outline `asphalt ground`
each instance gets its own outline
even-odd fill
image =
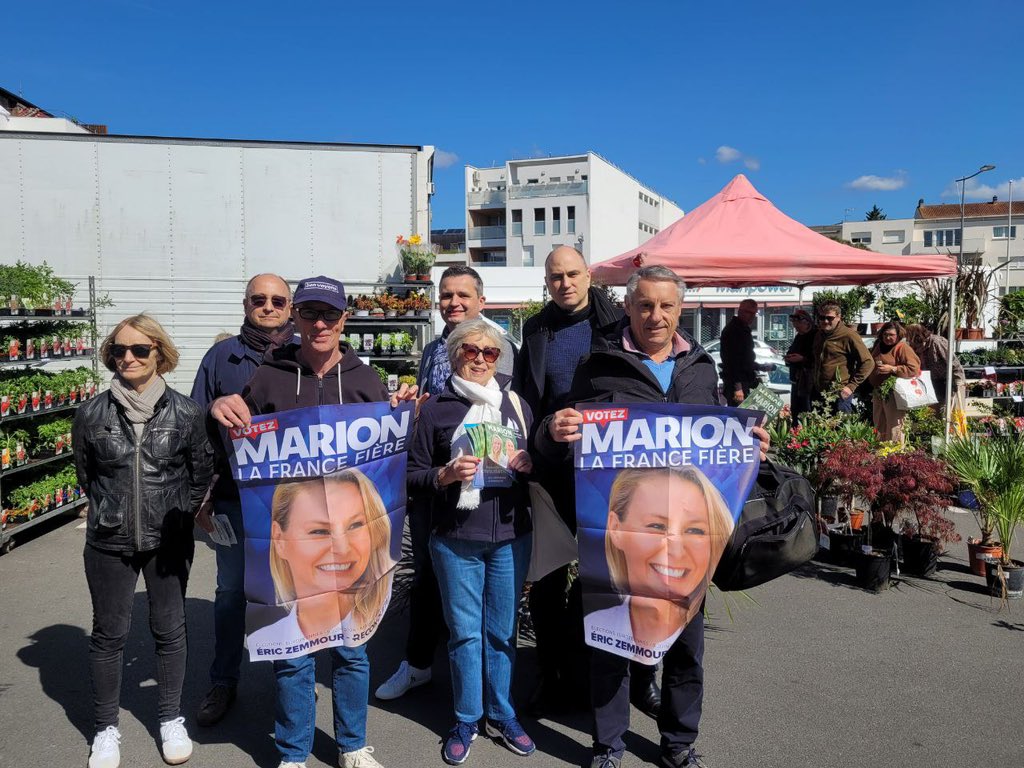
[[[899,576],[888,591],[875,595],[854,587],[853,571],[816,562],[747,594],[757,603],[709,598],[711,618],[707,632],[705,708],[698,748],[711,766],[813,768],[824,766],[1024,766],[1021,657],[1024,653],[1024,602],[1003,607],[967,569],[965,544],[952,544],[933,580]],[[82,566],[83,531],[73,519],[23,541],[0,561],[0,766],[85,766],[92,733],[87,644],[91,612]],[[272,736],[273,680],[269,663],[246,664],[237,703],[223,723],[206,730],[194,725],[194,709],[207,688],[213,641],[212,610],[214,571],[213,550],[199,544],[187,601],[190,655],[182,706],[196,747],[190,766],[277,766]],[[390,703],[370,701],[368,736],[385,768],[441,765],[438,742],[453,720],[446,656],[439,652],[432,683]],[[157,743],[155,663],[141,581],[124,668],[121,721],[123,766],[161,766]],[[475,741],[467,766],[576,766],[589,761],[588,717],[580,714],[538,721],[523,717],[524,726],[537,742],[537,754],[523,759],[482,738]],[[408,616],[400,600],[370,644],[371,690],[393,671],[401,658]],[[308,766],[336,765],[327,664],[321,663],[316,740]],[[650,764],[658,760],[657,731],[653,722],[634,710],[624,766]],[[515,680],[516,699],[524,703],[534,682],[534,650],[523,642]],[[956,517],[963,534],[975,532],[969,515]]]

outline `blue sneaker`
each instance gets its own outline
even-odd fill
[[[514,753],[523,756],[532,754],[536,749],[535,743],[525,732],[517,720],[513,718],[508,720],[496,722],[488,721],[486,725],[486,735],[501,744]]]
[[[474,723],[468,723],[459,721],[442,741],[442,758],[448,765],[460,765],[467,759],[472,742],[478,737],[478,725]]]

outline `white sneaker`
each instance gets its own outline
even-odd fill
[[[120,761],[119,745],[121,736],[116,726],[111,725],[102,731],[98,732],[94,738],[88,763],[89,768],[118,768]]]
[[[380,763],[371,756],[375,749],[371,746],[367,746],[351,752],[342,753],[339,761],[341,768],[383,768]]]
[[[403,660],[395,673],[385,682],[376,689],[375,696],[381,700],[391,700],[399,698],[411,689],[426,684],[432,680],[432,672],[431,668],[419,669],[411,666],[407,661]]]
[[[161,750],[164,761],[170,765],[177,765],[188,761],[192,754],[193,746],[184,725],[185,717],[179,717],[173,720],[161,723],[160,728],[161,742],[162,740]]]

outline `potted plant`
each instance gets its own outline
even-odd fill
[[[373,295],[370,299],[372,303],[369,311],[370,317],[383,318],[385,315],[385,308],[382,302],[382,295]]]
[[[421,252],[417,275],[420,282],[430,282],[430,271],[435,261],[435,256],[433,252],[429,250],[425,250]]]
[[[980,529],[980,539],[968,539],[969,566],[974,574],[985,576],[985,560],[1009,555],[1007,545],[996,538],[996,504],[1000,497],[1011,491],[1024,480],[1024,442],[1015,434],[994,435],[988,436],[969,435],[963,438],[952,438],[947,445],[943,457],[957,478],[975,495],[976,507],[972,511]]]
[[[870,444],[863,440],[838,441],[827,449],[818,474],[819,478],[818,487],[819,493],[837,495],[847,512],[848,532],[834,527],[829,534],[830,546],[836,559],[847,564],[858,560],[861,547],[865,541],[865,533],[861,532],[865,510],[855,510],[855,498],[870,504],[878,491],[881,475],[881,461]]]
[[[1002,555],[986,562],[986,575],[988,583],[994,594],[1004,599],[1020,599],[1024,594],[1024,563],[1012,559],[1010,554],[1016,528],[1024,516],[1024,476],[1012,486],[999,495],[992,503],[991,511],[999,538],[1003,545]]]
[[[934,572],[942,545],[961,540],[952,521],[944,515],[956,486],[956,478],[946,463],[920,450],[892,452],[881,459],[881,481],[871,507],[873,520],[893,533],[893,540],[899,534],[899,549],[902,553],[905,569],[910,573],[921,576],[927,576]]]
[[[989,300],[990,294],[990,284],[993,270],[982,264],[961,265],[956,281],[958,294],[959,313],[964,319],[965,327],[958,330],[958,338],[973,339],[980,339],[984,337],[984,330],[981,325],[981,316]]]
[[[372,298],[364,294],[360,294],[354,301],[355,313],[355,317],[365,317],[369,316],[370,312],[374,308],[375,304]]]

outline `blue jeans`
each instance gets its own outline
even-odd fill
[[[214,502],[214,514],[226,515],[235,533],[237,544],[230,546],[215,545],[217,570],[217,580],[214,607],[215,655],[209,671],[212,684],[237,686],[243,654],[243,642],[245,634],[245,614],[246,604],[244,590],[245,552],[243,522],[240,501],[218,500]]]
[[[315,654],[273,662],[277,688],[277,698],[275,708],[275,741],[283,762],[305,763],[312,749],[316,720],[315,677]],[[366,744],[366,726],[369,685],[369,663],[365,644],[355,648],[335,647],[328,650],[331,658],[335,737],[341,753],[361,749]]]
[[[485,715],[492,721],[503,721],[516,717],[510,690],[516,646],[517,609],[530,558],[533,537],[527,535],[500,543],[481,542],[431,535],[430,547],[444,612],[450,635],[448,646],[456,719],[461,722],[477,722]],[[486,712],[483,704],[486,685]]]

